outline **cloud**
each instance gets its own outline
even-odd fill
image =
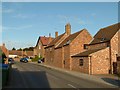
[[[4,26],[2,27],[3,31],[6,30],[18,30],[30,28],[33,26],[31,25],[26,25],[24,26],[12,27],[6,27]]]
[[[14,18],[18,18],[22,19],[31,18],[37,17],[39,15],[33,14],[29,14],[20,13],[16,14],[10,17]]]
[[[28,18],[28,16],[24,14],[18,14],[11,17],[16,18],[24,18],[22,19]]]
[[[15,11],[12,9],[1,9],[0,12],[5,13],[13,13]]]
[[[21,41],[9,40],[5,40],[4,43],[5,43],[7,48],[10,50],[14,47],[17,49],[22,48],[34,46],[33,42],[27,42],[23,41],[25,42]]]

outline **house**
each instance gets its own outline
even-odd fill
[[[44,48],[51,42],[53,38],[49,35],[49,37],[41,36],[39,37],[36,45],[34,49],[34,57],[36,55],[40,57],[41,55],[44,59],[45,57],[45,49]]]
[[[3,52],[7,58],[9,55],[8,49],[6,47],[4,42],[3,45],[0,46],[0,51],[1,55]],[[5,62],[3,63],[7,64],[8,63],[8,59],[6,58],[5,57]],[[2,60],[2,56],[0,56],[1,61]]]
[[[68,36],[71,34],[71,25],[69,23],[65,25],[65,33],[64,33],[60,35],[58,35],[58,32],[55,32],[55,38],[49,43],[45,49],[46,56],[45,59],[46,64],[52,65],[55,66],[55,63],[54,62],[57,55],[56,54],[55,49],[59,44],[60,43]],[[58,58],[57,56],[57,60],[59,58],[61,58],[60,54]]]
[[[9,57],[12,58],[19,58],[26,57],[33,58],[34,56],[33,51],[21,51],[13,50],[9,50]]]
[[[0,48],[2,51],[6,56],[7,58],[9,54],[7,47],[6,49],[5,43],[4,42],[2,46],[0,46]]]
[[[119,23],[103,28],[101,28],[94,37],[92,41],[88,44],[84,45],[84,48],[86,48],[86,51],[82,52],[72,56],[72,63],[73,65],[72,70],[78,71],[89,74],[103,74],[116,73],[117,67],[116,65],[117,61],[117,55],[119,52],[119,44],[118,46],[120,35],[119,37],[120,31],[120,26],[119,28],[120,23]]]
[[[78,53],[82,52],[86,49],[84,49],[84,44],[88,44],[92,39],[92,37],[89,32],[85,29],[82,30],[75,33],[71,34],[62,41],[55,49],[55,61],[54,59],[55,64],[53,65],[57,65],[55,66],[60,67],[71,70],[72,66],[71,60],[71,56]]]
[[[23,51],[24,56],[31,58],[34,58],[34,52],[32,51]]]
[[[11,50],[9,50],[9,57],[12,58],[19,57],[17,58],[22,58],[24,53],[23,52],[23,51]]]

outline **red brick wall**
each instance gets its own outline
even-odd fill
[[[109,47],[105,49],[103,49],[90,55],[92,56],[91,59],[92,73],[93,74],[109,74],[109,69],[110,65],[109,58]]]
[[[113,62],[117,62],[117,58],[118,50],[118,33],[116,33],[113,38],[112,38],[110,42],[111,44],[111,59],[112,63],[111,63],[113,67]],[[113,68],[112,66],[112,70],[113,72]]]
[[[120,56],[120,29],[118,32],[118,42],[119,40],[118,45],[118,53]]]
[[[39,39],[38,45],[35,47],[34,51],[36,52],[34,54],[38,55],[37,56],[41,55],[41,49],[39,49],[39,45],[43,46],[42,45],[42,44]]]
[[[62,58],[60,56],[62,55],[61,50],[58,49],[58,50],[57,49],[53,49],[61,42],[67,37],[67,34],[65,34],[61,39],[59,39],[59,41],[55,44],[55,46],[52,47],[52,51],[50,51],[50,49],[51,47],[47,48],[48,49],[47,51],[45,50],[46,58],[45,58],[46,64],[48,64],[48,65],[56,66],[56,67],[61,67],[61,64],[62,64],[62,60],[58,61],[58,57]],[[56,57],[56,54],[58,57]],[[57,52],[58,51],[58,52]],[[59,56],[58,56],[59,55]]]
[[[73,57],[72,60],[72,70],[78,71],[83,73],[92,74],[108,74],[109,72],[109,65],[110,67],[109,63],[110,65],[109,60],[109,48],[108,48],[101,50],[90,55],[92,57]],[[82,59],[84,60],[83,66],[79,66],[79,60]]]
[[[70,46],[68,45],[66,46],[64,46],[64,60],[63,60],[65,63],[63,67],[66,69],[70,69]]]
[[[54,66],[62,68],[62,62],[63,58],[62,53],[63,55],[62,50],[62,48],[57,48],[59,49],[55,49],[54,58]]]
[[[84,46],[84,44],[88,44],[92,39],[92,37],[87,30],[83,30],[70,44],[70,58],[71,60],[71,56],[81,52],[85,51]],[[70,69],[72,69],[72,64],[75,65],[71,62],[73,61],[70,61],[70,66],[71,64]]]
[[[87,57],[73,57],[72,60],[72,70],[75,71],[79,71],[80,72],[89,74],[89,58]],[[83,59],[83,63],[84,61],[83,66],[80,66],[79,64],[79,60],[82,59]]]
[[[85,51],[84,46],[84,44],[88,44],[92,39],[92,37],[87,30],[83,30],[70,44],[70,55],[72,55]]]
[[[107,44],[109,43],[98,43],[100,44],[95,44],[88,46],[87,45],[88,50],[99,49],[106,47],[107,47]]]
[[[46,56],[45,59],[45,63],[49,65],[53,65],[54,59],[54,46],[52,47],[48,47],[50,48],[45,49]]]

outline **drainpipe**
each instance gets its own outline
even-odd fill
[[[91,76],[92,72],[92,66],[91,57],[93,56],[89,56],[90,62],[90,73],[89,73]]]
[[[111,52],[111,44],[110,42],[109,51],[110,63],[109,75],[110,74],[112,74],[112,65]]]

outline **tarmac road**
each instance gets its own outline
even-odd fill
[[[12,65],[12,69],[10,75],[10,79],[7,86],[4,88],[72,88],[76,90],[76,89],[81,88],[113,88],[115,87],[105,84],[96,82],[87,80],[87,79],[80,78],[70,75],[69,74],[58,71],[48,68],[38,65],[37,65],[30,63],[16,62],[16,63]]]

